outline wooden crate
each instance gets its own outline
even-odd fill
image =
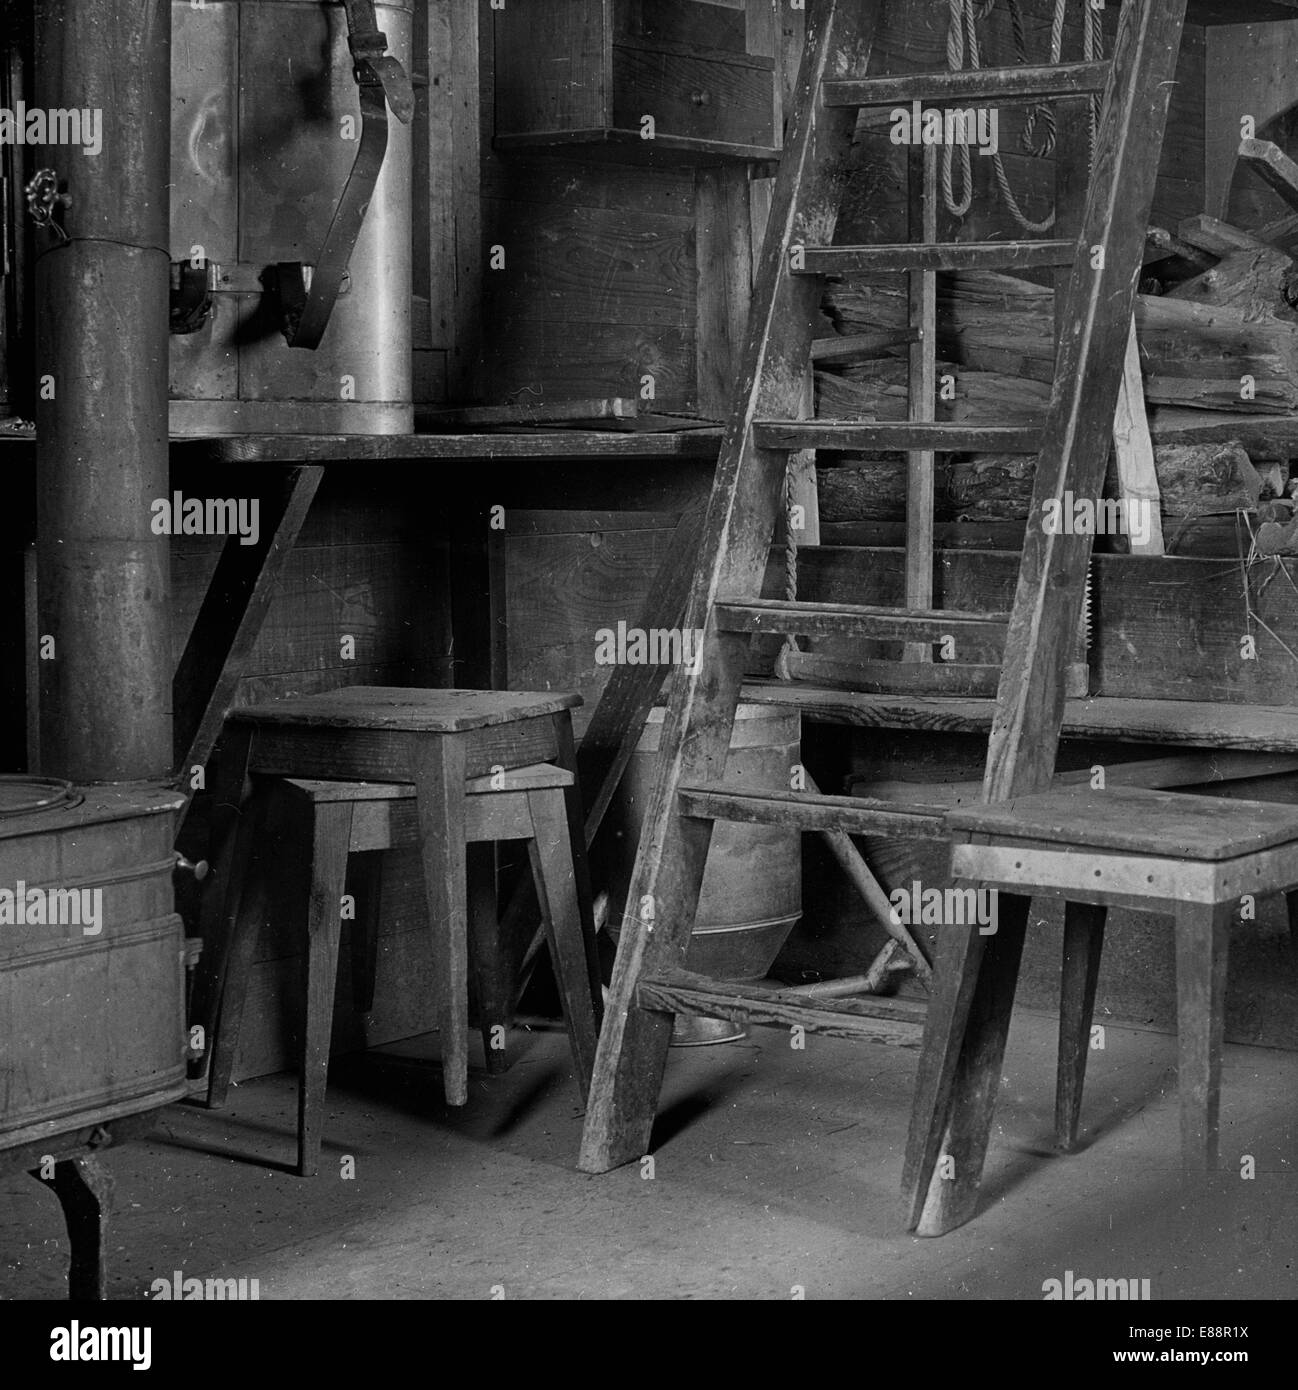
[[[777,11],[774,0],[549,0],[544,4],[517,3],[493,12],[497,72],[496,145],[503,149],[604,145],[618,157],[762,160],[778,156],[782,135]]]

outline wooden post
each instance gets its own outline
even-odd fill
[[[56,215],[66,232],[37,231],[36,302],[38,533],[38,631],[53,649],[41,653],[41,770],[85,782],[164,778],[171,774],[171,666],[167,539],[151,532],[151,502],[168,496],[168,396],[170,0],[43,0],[37,7],[34,107],[75,110],[82,116],[81,142],[46,145],[34,154],[33,168],[50,168],[72,201]]]

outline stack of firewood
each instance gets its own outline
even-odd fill
[[[1174,230],[1153,228],[1135,314],[1145,397],[1159,418],[1192,410],[1249,416],[1298,417],[1298,261],[1297,214],[1249,234],[1206,215],[1189,219]],[[1044,419],[1054,367],[1054,291],[1049,285],[995,273],[969,272],[938,277],[938,327],[939,419],[978,424],[1036,423]],[[1164,513],[1172,518],[1256,508],[1260,499],[1284,489],[1285,477],[1264,460],[1253,461],[1238,441],[1217,439],[1213,444],[1157,442],[1155,454]],[[907,348],[895,345],[868,361],[840,361],[824,351],[816,373],[817,413],[822,418],[904,420],[907,412]],[[1031,461],[973,456],[939,461],[938,501],[947,519],[1014,519],[1026,516],[1031,490]],[[822,514],[827,520],[904,515],[904,480],[893,463],[863,458],[854,461],[855,475],[827,469],[822,476]],[[826,333],[863,338],[906,326],[907,290],[900,276],[833,286],[825,297]],[[1273,145],[1251,140],[1240,151],[1272,183],[1293,177],[1292,204],[1298,209],[1298,170]]]

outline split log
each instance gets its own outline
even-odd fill
[[[1292,302],[1295,296],[1295,265],[1288,253],[1273,247],[1259,247],[1230,253],[1214,266],[1168,291],[1166,297],[1220,307],[1238,308],[1249,319],[1275,318],[1298,321]]]

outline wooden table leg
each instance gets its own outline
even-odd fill
[[[529,849],[554,967],[583,1101],[587,1098],[599,1035],[598,1006],[600,998],[598,988],[592,991],[588,977],[586,947],[577,874],[570,846],[571,827],[561,790],[532,792],[527,796],[534,834]]]
[[[1065,904],[1065,914],[1055,1118],[1055,1145],[1064,1152],[1072,1151],[1076,1142],[1089,1048],[1097,981],[1101,958],[1107,909],[1098,905],[1070,902]]]
[[[1030,900],[1016,895],[999,895],[997,934],[984,938],[975,928],[942,927],[923,1043],[903,1181],[909,1212],[909,1228],[924,1236],[944,1235],[974,1215],[1000,1078]]]
[[[315,805],[311,850],[307,929],[305,1008],[299,1071],[298,1174],[312,1177],[318,1172],[341,927],[342,897],[345,891],[353,808],[351,802],[334,802]]]
[[[210,1050],[228,965],[232,923],[236,918],[247,865],[238,861],[247,852],[248,842],[239,835],[247,789],[247,777],[252,731],[245,726],[231,725],[222,740],[211,795],[210,854],[211,871],[202,891],[199,912],[203,948],[195,974],[190,1022],[202,1027]],[[190,1064],[190,1076],[196,1080],[204,1074],[211,1054],[207,1052]]]
[[[1182,1165],[1186,1177],[1201,1178],[1216,1170],[1218,1154],[1218,1122],[1228,948],[1234,904],[1182,904],[1178,906],[1175,917],[1177,998],[1178,1084],[1181,1117]]]
[[[578,913],[591,995],[594,1002],[597,1029],[602,1017],[602,979],[593,909],[593,895],[589,870],[584,810],[570,712],[565,709],[553,717],[558,750],[556,763],[573,774],[573,783],[562,792],[572,861]]]
[[[356,915],[350,934],[351,945],[350,954],[353,1008],[360,1015],[372,1011],[374,1003],[378,954],[378,942],[382,911],[382,851],[363,851],[352,855],[350,862],[351,882],[356,901]]]
[[[208,1081],[206,1105],[217,1109],[225,1103],[234,1067],[241,1027],[260,930],[268,915],[272,867],[269,843],[276,829],[278,792],[272,785],[259,789],[245,804],[237,826],[235,851],[226,862],[227,884],[223,897],[221,940],[222,963],[212,978],[219,983],[217,996],[206,1003],[204,1011],[207,1047]]]
[[[479,1028],[483,1039],[485,1065],[489,1074],[503,1074],[509,1067],[504,1035],[511,1020],[512,1010],[511,990],[501,946],[495,876],[495,844],[476,843],[466,846],[468,896],[467,905],[470,958]]]
[[[59,1199],[67,1226],[70,1248],[68,1283],[70,1301],[103,1301],[106,1297],[106,1241],[113,1186],[111,1175],[92,1152],[82,1156],[60,1160],[55,1165],[53,1178],[47,1182]],[[33,1176],[39,1177],[40,1169],[34,1169]]]
[[[446,1103],[456,1106],[467,1104],[468,1036],[467,899],[465,853],[465,809],[466,751],[463,735],[417,736],[412,743],[412,777],[416,790],[424,880],[433,948]]]

